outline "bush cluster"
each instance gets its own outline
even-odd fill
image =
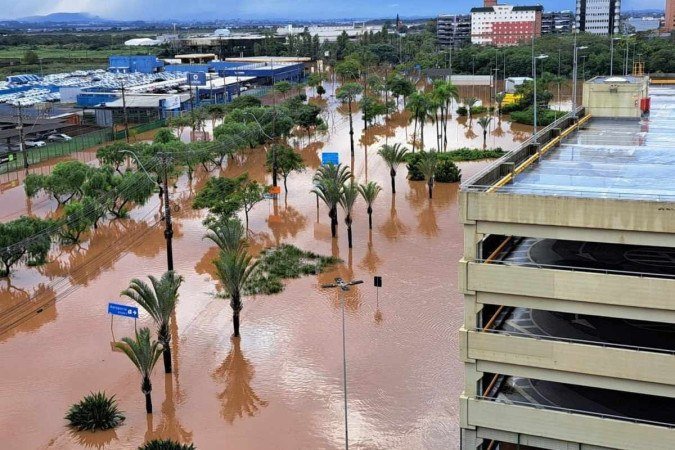
[[[116,401],[113,394],[110,398],[103,392],[88,394],[78,403],[71,406],[66,414],[65,419],[69,421],[70,426],[80,431],[88,430],[86,431],[106,430],[114,428],[118,426],[125,420],[125,416],[118,410]]]
[[[546,126],[551,124],[559,117],[566,113],[548,109],[538,109],[537,114],[537,124],[540,126]],[[534,112],[533,108],[529,108],[522,111],[517,111],[511,112],[510,117],[513,122],[530,125],[534,125]]]

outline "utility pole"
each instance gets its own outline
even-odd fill
[[[161,152],[156,155],[161,161],[162,168],[164,203],[165,228],[164,235],[166,240],[167,260],[167,270],[174,271],[173,259],[172,242],[173,233],[171,213],[171,209],[169,201],[168,170],[171,158],[170,154]]]
[[[24,128],[23,119],[23,112],[21,103],[17,100],[18,116],[18,124],[17,128],[19,132],[19,139],[20,151],[23,155],[24,167],[27,175],[28,171],[28,167],[27,148],[25,144]]]
[[[128,117],[126,103],[125,91],[125,87],[123,83],[121,89],[122,94],[123,108],[123,116],[125,131],[125,139],[128,144],[130,142],[129,129]]]

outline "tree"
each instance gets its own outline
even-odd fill
[[[204,238],[209,239],[217,245],[222,252],[235,252],[242,251],[245,244],[245,230],[239,219],[237,217],[214,222],[208,225],[208,231]]]
[[[326,93],[326,89],[322,86],[324,85],[318,85],[316,89],[317,94],[320,98]]]
[[[23,57],[23,64],[26,65],[35,65],[39,63],[39,57],[37,53],[32,50],[28,50],[24,52]]]
[[[357,83],[347,83],[343,85],[338,89],[337,94],[337,98],[343,102],[347,102],[349,110],[349,124],[350,128],[349,132],[350,136],[350,142],[351,156],[354,157],[354,132],[353,127],[352,104],[355,99],[362,91],[362,87]]]
[[[486,148],[487,142],[487,135],[489,128],[490,125],[492,121],[492,117],[484,116],[486,117],[483,117],[479,118],[478,123],[481,127],[483,130],[483,148]]]
[[[286,81],[279,81],[274,84],[274,90],[279,93],[282,94],[282,97],[285,98],[287,93],[291,90],[292,86],[290,82]]]
[[[238,211],[241,206],[239,200],[235,195],[243,185],[247,179],[247,175],[242,175],[235,178],[220,177],[216,178],[210,178],[202,189],[197,194],[193,203],[193,208],[198,209],[208,208],[211,214],[222,220],[230,217]]]
[[[397,74],[394,74],[387,80],[386,85],[386,89],[388,89],[396,99],[398,103],[399,96],[404,99],[404,106],[406,103],[406,99],[415,92],[415,86],[407,79]]]
[[[376,182],[371,181],[366,184],[361,184],[358,189],[362,197],[367,205],[367,211],[369,222],[369,229],[373,230],[372,229],[372,213],[373,211],[372,206],[375,200],[382,189]]]
[[[325,76],[321,73],[317,72],[313,72],[315,73],[310,74],[307,79],[307,85],[310,87],[315,89],[317,94],[318,94],[318,88],[325,79]]]
[[[0,222],[0,263],[0,278],[9,276],[12,266],[25,259],[28,265],[39,265],[44,263],[51,247],[51,234],[55,232],[55,221],[23,216],[17,219],[5,223]]]
[[[233,313],[233,317],[234,337],[239,337],[240,318],[239,316],[243,306],[241,298],[241,294],[244,286],[257,266],[259,261],[253,262],[251,255],[244,251],[239,251],[227,252],[223,251],[215,262],[217,275],[223,286],[230,298],[230,303]]]
[[[294,114],[294,118],[295,124],[303,128],[308,134],[309,139],[311,139],[311,129],[320,125],[324,122],[322,120],[319,116],[321,110],[318,106],[305,104],[301,104],[296,110]]]
[[[430,104],[429,99],[425,94],[416,92],[411,95],[406,107],[410,111],[411,115],[410,121],[414,121],[415,125],[413,136],[413,153],[415,146],[415,139],[417,131],[417,127],[419,122],[421,132],[420,135],[420,149],[424,151],[424,126],[428,118],[430,118]]]
[[[469,97],[464,100],[464,104],[466,107],[470,122],[472,118],[472,110],[478,102],[479,101],[477,98],[473,97]]]
[[[343,185],[352,177],[349,168],[340,164],[336,166],[332,164],[320,166],[313,178],[314,188],[310,191],[315,194],[325,203],[329,210],[329,217],[331,220],[331,234],[334,239],[337,235],[337,206],[341,201]]]
[[[336,66],[335,71],[336,75],[340,77],[343,83],[356,80],[360,78],[361,64],[357,61],[353,59],[349,59],[340,63]]]
[[[183,277],[178,275],[173,271],[166,271],[160,279],[150,275],[149,278],[152,284],[152,288],[144,282],[135,278],[130,282],[129,288],[121,292],[120,294],[128,297],[140,305],[152,318],[158,328],[157,334],[159,343],[163,346],[163,352],[165,373],[171,373],[172,371],[170,323],[172,315],[174,314],[178,299],[178,290],[183,281]]]
[[[235,194],[236,198],[243,209],[245,214],[245,220],[246,228],[248,231],[249,225],[249,213],[255,205],[264,199],[264,195],[266,191],[265,186],[259,183],[255,180],[251,181],[247,178],[243,184]]]
[[[418,164],[419,169],[426,179],[429,191],[429,199],[432,199],[433,195],[433,185],[434,185],[436,169],[438,164],[438,158],[436,152],[432,150],[433,151],[427,152],[423,152],[423,156]]]
[[[397,143],[393,145],[384,145],[378,150],[378,154],[384,159],[385,163],[389,166],[390,170],[392,193],[395,194],[396,192],[395,178],[397,174],[397,169],[400,164],[405,162],[409,150]]]
[[[153,143],[158,144],[167,144],[179,140],[174,133],[170,128],[160,128],[156,133],[153,140]]]
[[[96,155],[97,158],[102,164],[112,166],[115,170],[121,174],[120,167],[125,160],[126,156],[124,152],[130,150],[131,146],[125,142],[115,142],[115,143],[101,147],[97,150]]]
[[[91,167],[77,160],[71,160],[57,163],[52,171],[50,175],[29,174],[25,179],[24,186],[27,196],[32,198],[37,195],[40,191],[44,191],[53,197],[57,201],[59,205],[66,203],[72,199],[76,199],[80,198],[83,192],[82,187],[92,170]]]
[[[261,100],[251,95],[242,95],[237,97],[236,97],[229,103],[224,107],[226,112],[230,112],[236,109],[248,108],[255,107],[260,107],[262,104]]]
[[[352,214],[354,205],[359,195],[359,190],[357,185],[351,180],[348,182],[344,183],[341,196],[339,202],[345,213],[345,223],[347,228],[349,248],[352,248],[352,225],[353,219]]]
[[[450,114],[451,105],[453,100],[458,102],[459,96],[459,91],[457,86],[450,81],[439,81],[434,84],[434,90],[432,91],[432,95],[439,104],[441,111],[441,121],[443,125],[441,135],[442,147],[443,151],[447,150],[447,125]]]
[[[95,221],[99,218],[96,208],[100,208],[96,201],[86,196],[82,201],[73,201],[64,206],[64,223],[60,231],[61,237],[65,242],[70,244],[79,242],[80,236],[91,227],[93,226]]]
[[[159,358],[162,354],[162,347],[159,342],[151,339],[149,328],[145,327],[137,331],[134,340],[128,337],[122,338],[122,342],[115,342],[114,346],[119,349],[130,359],[141,375],[141,390],[145,396],[146,408],[146,414],[152,414],[152,400],[151,395],[152,389],[152,385],[150,377]]]
[[[287,179],[290,174],[295,171],[299,172],[305,169],[305,165],[302,156],[291,147],[284,144],[276,144],[267,154],[266,165],[269,171],[271,171],[276,161],[277,169],[282,176],[284,184],[284,190],[288,192],[287,183]]]
[[[505,94],[502,92],[498,93],[497,92],[495,99],[498,107],[499,115],[501,115],[502,111],[502,105],[505,98]]]
[[[155,190],[157,184],[144,172],[127,172],[123,175],[118,177],[113,177],[113,187],[111,194],[114,196],[110,202],[109,212],[118,218],[127,217],[128,211],[127,206],[130,202],[139,205],[144,205]]]

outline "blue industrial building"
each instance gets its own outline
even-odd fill
[[[255,77],[262,80],[267,80],[273,83],[279,81],[290,81],[297,82],[301,81],[304,76],[305,67],[303,63],[246,63],[226,61],[214,61],[206,64],[178,64],[165,66],[164,70],[168,72],[186,72],[190,73],[201,72],[214,72],[223,77],[231,76],[238,77]]]
[[[161,71],[164,66],[164,62],[159,60],[156,56],[148,55],[135,55],[131,56],[119,55],[109,57],[109,67],[108,71],[114,73],[142,73],[149,74]]]

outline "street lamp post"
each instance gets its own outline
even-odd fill
[[[610,50],[610,76],[613,76],[614,62],[614,42],[622,39],[618,37],[612,37],[610,43],[611,41]]]
[[[347,376],[346,353],[345,314],[345,302],[344,295],[339,295],[343,292],[349,291],[349,286],[355,285],[364,283],[362,280],[353,280],[348,282],[339,277],[335,279],[335,283],[321,285],[322,288],[338,288],[338,296],[341,301],[342,315],[342,333],[343,355],[343,380],[344,402],[345,430],[345,448],[349,449],[348,430],[348,420],[347,397]]]
[[[588,46],[577,46],[577,35],[575,32],[574,37],[573,62],[573,83],[572,106],[572,114],[573,120],[577,118],[577,95],[578,73],[578,58],[580,50],[585,50]]]
[[[533,96],[534,104],[534,116],[533,125],[534,123],[533,134],[534,144],[537,145],[538,143],[538,129],[538,117],[537,86],[537,59],[542,61],[548,58],[548,55],[541,54],[533,58],[533,64],[534,86]],[[537,147],[537,153],[539,150]]]

